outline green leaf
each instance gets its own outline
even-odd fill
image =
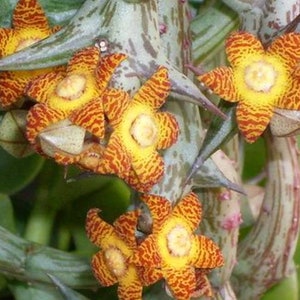
[[[14,218],[13,207],[10,198],[6,195],[0,194],[0,226],[1,226],[13,232],[15,231],[15,225]]]
[[[11,194],[15,193],[24,187],[31,182],[40,170],[43,164],[44,159],[37,155],[33,155],[25,158],[19,159],[15,158],[0,148],[0,193],[7,194]]]

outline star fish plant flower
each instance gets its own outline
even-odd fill
[[[185,300],[189,299],[192,295],[197,294],[198,297],[201,294],[211,295],[211,287],[207,289],[206,273],[211,269],[222,266],[224,262],[223,257],[220,250],[214,242],[208,238],[202,235],[198,235],[194,233],[200,222],[202,209],[196,194],[190,193],[180,200],[177,205],[173,208],[170,202],[166,199],[157,195],[144,194],[141,198],[147,205],[150,211],[153,221],[152,232],[138,247],[132,260],[137,266],[141,266],[146,265],[155,269],[161,270],[162,274],[166,281],[168,287],[175,299]]]
[[[219,67],[198,77],[199,80],[215,93],[225,100],[232,102],[238,102],[236,112],[236,116],[239,129],[247,141],[251,143],[255,141],[264,131],[268,125],[273,115],[274,107],[278,108],[292,110],[300,110],[300,103],[299,76],[297,76],[297,70],[300,57],[300,34],[296,33],[290,33],[282,35],[273,41],[272,44],[265,49],[259,40],[251,34],[246,32],[235,32],[229,36],[226,42],[226,54],[231,67]]]
[[[50,27],[48,23],[47,18],[40,4],[35,0],[19,0],[13,12],[12,25],[13,28],[0,28],[0,58],[7,56],[23,49],[49,36],[59,30],[59,26]],[[4,71],[0,72],[0,106],[5,109],[8,108],[23,98],[24,94],[24,90],[29,81],[37,76],[59,67],[52,68],[23,71]]]
[[[102,249],[94,255],[91,263],[94,274],[98,281],[104,286],[110,286],[118,283],[118,293],[119,299],[128,299],[137,300],[142,299],[142,283],[139,277],[139,269],[133,264],[128,262],[128,258],[132,255],[137,246],[135,234],[136,226],[139,213],[138,211],[131,211],[121,216],[111,225],[102,220],[98,215],[99,211],[98,209],[90,209],[87,215],[86,228],[87,234],[90,240],[97,246]]]
[[[145,192],[149,190],[162,177],[164,170],[164,164],[163,159],[156,150],[166,149],[176,142],[178,135],[178,125],[175,117],[168,112],[158,110],[165,102],[170,90],[170,83],[168,77],[168,70],[164,67],[160,67],[143,85],[131,99],[127,93],[121,90],[112,89],[107,91],[103,96],[104,110],[113,131],[110,137],[106,148],[103,154],[101,165],[94,171],[99,172],[115,174],[126,181],[137,190]]]
[[[60,127],[60,122],[70,121],[73,124],[87,131],[98,139],[104,138],[105,132],[105,125],[102,96],[116,67],[127,57],[124,54],[114,53],[101,58],[99,48],[94,46],[78,50],[72,57],[64,71],[53,71],[46,74],[42,75],[31,81],[26,90],[26,95],[39,102],[30,109],[27,118],[27,136],[28,140],[35,148],[38,152],[43,152],[40,148],[39,138],[47,131]],[[65,164],[73,162],[79,157],[80,151],[77,153],[72,153],[68,156],[61,153],[56,156],[56,152],[53,156],[60,163]]]

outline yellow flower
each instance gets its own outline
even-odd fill
[[[137,300],[142,299],[142,284],[138,273],[139,271],[136,266],[128,262],[128,258],[132,255],[137,245],[136,242],[135,233],[138,216],[139,215],[138,211],[131,211],[121,216],[114,222],[113,226],[102,220],[98,215],[99,209],[92,209],[87,213],[86,229],[89,239],[96,245],[102,249],[93,256],[91,265],[95,276],[102,286],[109,286],[118,283],[118,295],[120,300]]]
[[[36,0],[19,0],[14,10],[12,24],[14,28],[0,28],[0,58],[14,53],[39,41],[40,40],[45,38],[59,30],[58,26],[50,28],[45,14],[42,8]],[[50,68],[46,69],[42,69],[31,71],[6,71],[0,72],[0,106],[3,108],[7,108],[22,98],[24,94],[24,90],[28,82],[35,77],[55,68]]]
[[[152,216],[153,222],[152,232],[138,247],[131,261],[140,266],[148,266],[160,270],[167,283],[168,287],[175,298],[181,300],[189,299],[194,293],[198,292],[198,297],[200,288],[207,295],[211,295],[211,288],[207,289],[208,282],[206,278],[206,274],[209,270],[223,265],[223,258],[219,248],[208,238],[194,233],[200,222],[201,216],[201,206],[196,194],[191,193],[186,196],[172,209],[171,203],[162,197],[151,195],[143,195],[142,199],[148,206]]]
[[[170,89],[170,83],[168,79],[168,73],[166,68],[160,67],[156,73],[142,86],[131,100],[128,94],[124,91],[113,89],[106,92],[103,97],[104,109],[106,115],[113,130],[106,149],[103,155],[103,160],[99,169],[95,171],[116,174],[138,190],[143,191],[148,191],[162,177],[164,170],[164,163],[162,158],[157,151],[169,147],[177,140],[178,134],[178,125],[174,116],[167,112],[162,112],[158,111],[165,101]]]
[[[283,35],[275,40],[270,46],[265,49],[259,40],[254,36],[246,32],[235,32],[229,36],[226,42],[226,50],[229,63],[232,67],[220,67],[198,77],[198,79],[223,99],[232,102],[238,102],[236,114],[238,126],[245,138],[249,143],[253,142],[261,135],[268,125],[273,115],[274,107],[285,109],[296,110],[300,110],[300,103],[299,76],[297,76],[297,70],[300,57],[300,35],[297,33],[290,33]]]
[[[54,126],[59,128],[59,122],[68,119],[73,124],[83,128],[93,135],[98,138],[103,138],[105,133],[103,103],[101,98],[115,69],[126,57],[124,54],[111,54],[100,59],[100,50],[96,47],[87,47],[75,53],[69,62],[66,70],[57,72],[53,71],[46,74],[42,75],[31,81],[26,90],[27,95],[39,102],[30,109],[27,119],[27,137],[30,143],[35,147],[37,151],[42,152],[40,148],[39,141],[40,134]],[[65,161],[62,154],[57,159],[60,163],[65,163],[71,159],[67,155]]]

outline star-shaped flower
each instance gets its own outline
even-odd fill
[[[166,68],[160,67],[144,85],[139,90],[131,100],[129,96],[125,91],[113,89],[108,91],[103,95],[104,109],[105,113],[113,130],[106,149],[103,155],[103,160],[99,169],[95,171],[116,174],[129,183],[138,190],[143,191],[148,191],[162,177],[164,170],[164,163],[162,157],[158,154],[157,150],[165,149],[171,146],[177,140],[178,134],[178,125],[174,116],[167,112],[158,111],[160,107],[164,104],[170,89],[170,84],[168,78],[168,72]]]
[[[198,77],[201,82],[222,98],[231,102],[238,102],[236,114],[238,126],[245,138],[249,143],[253,142],[261,135],[268,125],[273,115],[274,107],[285,109],[296,110],[300,110],[300,97],[298,69],[300,57],[300,34],[296,33],[291,33],[285,34],[274,40],[272,44],[265,49],[259,40],[251,34],[246,32],[235,32],[229,36],[226,42],[226,54],[231,67],[220,67],[213,70]]]
[[[103,286],[109,286],[118,283],[118,293],[119,299],[126,299],[138,300],[142,299],[142,284],[139,278],[139,271],[136,266],[128,262],[128,258],[132,255],[137,246],[136,242],[135,233],[138,216],[139,215],[138,211],[132,211],[120,216],[114,223],[113,226],[105,222],[98,216],[99,210],[97,209],[92,209],[87,213],[86,229],[89,239],[96,245],[102,249],[93,256],[91,265],[95,276]]]
[[[209,270],[223,265],[223,258],[220,250],[214,242],[208,238],[202,235],[196,235],[194,232],[200,223],[201,215],[201,206],[196,194],[191,193],[186,196],[172,209],[171,203],[162,197],[151,195],[143,195],[142,199],[148,206],[152,216],[153,222],[152,232],[138,247],[132,260],[136,265],[141,266],[146,265],[161,270],[163,277],[164,277],[171,292],[176,299],[189,299],[199,289],[203,289],[204,294],[210,294],[212,290],[207,290],[207,279],[200,276],[205,276]]]
[[[14,10],[12,22],[13,28],[0,28],[0,58],[10,55],[43,39],[58,31],[60,27],[57,26],[50,28],[45,14],[42,8],[36,0],[19,0]],[[53,69],[54,68],[49,68],[45,69],[24,71],[6,71],[0,72],[0,105],[3,109],[9,107],[24,96],[24,90],[28,82],[35,77]]]
[[[69,62],[65,71],[53,71],[38,77],[30,82],[26,91],[26,94],[40,103],[33,106],[28,113],[27,132],[27,137],[29,141],[39,151],[40,144],[38,139],[45,130],[52,126],[57,127],[59,122],[68,119],[73,124],[83,128],[93,135],[98,138],[103,138],[105,133],[105,125],[103,108],[102,95],[115,69],[126,57],[124,54],[113,54],[100,58],[100,50],[96,47],[87,47],[75,53]]]

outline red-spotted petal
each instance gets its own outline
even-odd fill
[[[271,104],[267,105],[259,104],[254,105],[248,104],[244,102],[239,102],[237,107],[236,114],[238,126],[243,135],[247,142],[252,143],[256,141],[259,136],[263,133],[270,121],[273,114],[273,107]]]
[[[14,10],[13,15],[13,27],[16,29],[20,29],[28,27],[44,29],[49,29],[49,27],[47,19],[45,14],[41,6],[38,2],[37,0],[19,0]]]
[[[191,229],[196,229],[198,226],[201,220],[202,210],[201,205],[197,196],[195,193],[188,193],[174,208],[172,214],[172,216],[176,216],[176,217],[185,219],[189,225]]]
[[[198,298],[204,295],[208,297],[212,297],[213,296],[213,292],[209,281],[206,275],[208,272],[207,270],[203,269],[195,269],[196,283],[196,287],[195,291],[192,295],[192,297]]]
[[[124,284],[119,284],[118,289],[118,299],[121,300],[126,300],[130,299],[135,300],[141,300],[142,298],[142,289],[141,282],[140,284],[137,280],[136,282],[130,282],[130,284],[122,285]]]
[[[163,67],[159,67],[159,68],[142,86],[134,96],[134,100],[139,102],[145,105],[149,106],[155,110],[162,106],[165,102],[166,98],[169,94],[170,90],[170,82],[168,76],[168,72],[167,68]]]
[[[115,221],[113,225],[115,229],[115,232],[120,236],[122,240],[124,240],[129,247],[135,248],[136,246],[136,239],[135,234],[137,223],[138,218],[139,216],[139,212],[138,210],[134,210],[126,213],[122,215]]]
[[[14,40],[15,31],[13,29],[7,28],[0,28],[0,57],[3,57],[8,55],[12,53],[13,49],[15,49],[17,44]],[[16,44],[13,46],[9,44],[14,43]]]
[[[122,90],[114,89],[109,89],[104,92],[104,93],[102,98],[104,110],[107,117],[110,122],[111,126],[114,127],[119,124],[119,123],[122,119],[122,116],[124,112],[128,107],[130,103],[130,99],[128,93]]]
[[[216,94],[222,98],[228,101],[232,102],[236,102],[240,100],[237,90],[234,83],[233,71],[231,68],[227,67],[220,67],[213,70],[198,77],[199,81],[203,83],[204,84]]]
[[[111,78],[115,70],[120,64],[120,63],[128,57],[124,54],[120,53],[115,53],[104,57],[100,60],[96,70],[96,76],[98,84],[100,90],[100,94],[104,92],[108,85],[109,81]]]
[[[179,127],[176,118],[172,114],[165,112],[161,113],[157,113],[156,116],[155,116],[159,125],[159,135],[157,144],[157,148],[158,150],[167,148],[174,144],[177,140],[179,133]]]
[[[100,97],[96,99],[87,103],[85,106],[72,112],[69,117],[70,121],[79,126],[82,127],[94,135],[100,138],[104,138],[105,131],[104,124],[104,118],[103,105]]]
[[[138,266],[140,266],[150,268],[157,268],[161,267],[161,258],[158,254],[158,250],[157,249],[154,235],[151,234],[140,244],[134,254],[129,260],[132,263]]]
[[[197,249],[197,255],[194,256],[192,260],[191,264],[195,266],[197,268],[207,269],[211,269],[222,266],[224,264],[224,260],[221,252],[218,246],[210,239],[204,236],[200,236],[196,235],[195,237],[195,241]]]
[[[270,46],[267,50],[271,55],[277,54],[280,59],[284,60],[284,63],[289,67],[291,71],[297,67],[298,67],[298,63],[300,59],[300,34],[293,32],[291,32],[283,35],[274,40]]]
[[[174,298],[179,299],[186,300],[190,299],[190,298],[196,287],[196,281],[194,269],[193,267],[187,267],[186,269],[182,269],[178,270],[172,269],[164,270],[164,276],[168,285],[168,286],[172,293],[174,297]]]
[[[287,90],[285,95],[280,100],[279,98],[275,106],[279,108],[285,109],[296,110],[300,110],[300,88],[299,90],[300,82],[300,77],[292,77],[289,85],[289,89]]]
[[[94,244],[100,247],[101,247],[101,244],[102,240],[113,234],[114,234],[114,228],[110,225],[101,219],[98,214],[99,214],[100,210],[95,208],[88,210],[86,221],[86,231],[89,238]]]
[[[151,214],[153,221],[153,233],[155,233],[160,230],[165,222],[170,216],[172,211],[172,207],[171,204],[166,198],[154,195],[149,194],[145,194],[141,196],[141,200],[146,203],[151,213]]]
[[[143,285],[147,286],[153,284],[159,280],[162,279],[163,275],[162,271],[161,269],[153,268],[141,267],[137,267],[137,272],[138,270],[139,277]]]
[[[26,94],[30,97],[34,99],[38,102],[41,102],[46,103],[49,95],[52,93],[58,82],[60,82],[64,77],[64,72],[61,72],[53,71],[48,73],[47,73],[38,77],[29,83],[29,84],[26,89]]]
[[[51,124],[55,123],[61,120],[65,119],[66,115],[63,112],[56,110],[50,108],[44,104],[35,104],[29,111],[27,117],[27,123],[26,132],[27,138],[30,143],[35,143],[35,140],[38,134],[47,127]]]
[[[227,38],[225,46],[226,48],[227,57],[230,63],[233,67],[238,65],[250,55],[259,55],[265,52],[263,47],[261,43],[255,36],[250,33],[246,32],[234,32]]]
[[[98,281],[104,286],[110,286],[118,282],[117,278],[111,274],[111,273],[107,267],[103,252],[98,252],[93,256],[91,265],[92,267],[93,272]]]
[[[134,189],[140,192],[145,193],[149,192],[153,186],[153,184],[152,182],[144,183],[146,182],[141,183],[136,173],[132,168],[127,176],[122,178],[126,183]]]
[[[83,48],[83,49],[76,52],[69,61],[68,63],[67,72],[70,73],[79,73],[94,72],[100,58],[100,51],[98,47],[86,47],[88,48]]]
[[[80,160],[81,156],[82,155],[72,155],[65,153],[60,152],[56,152],[54,155],[54,159],[57,163],[62,165],[65,166],[77,163]]]

